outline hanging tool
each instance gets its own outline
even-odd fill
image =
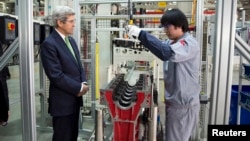
[[[133,11],[132,4],[131,0],[128,0],[128,15],[129,23],[127,24],[132,25],[133,23]]]
[[[128,15],[128,21],[123,24],[124,28],[125,27],[128,25],[133,25],[133,15],[132,4],[131,0],[128,0],[128,13],[127,11]],[[126,32],[124,35],[125,40],[126,39],[130,39],[129,38],[128,36]]]
[[[133,48],[137,47],[136,46],[136,42],[138,41],[134,39],[130,39],[128,36],[127,31],[126,29],[125,32],[123,34],[123,38],[114,38],[114,43],[118,46]],[[123,23],[123,27],[126,27],[127,25],[131,25],[135,24],[133,22],[133,6],[131,0],[128,0],[128,19],[127,21]]]

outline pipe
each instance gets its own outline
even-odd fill
[[[95,82],[96,95],[96,99],[99,99],[100,98],[99,83],[99,44],[98,39],[96,39],[95,54],[96,54],[95,59],[95,77],[96,75],[95,80],[96,84]]]
[[[249,46],[239,35],[235,34],[235,45],[236,49],[240,52],[242,56],[250,62],[250,56],[249,58],[250,51]]]
[[[149,141],[156,141],[157,124],[158,107],[156,106],[150,108],[154,109],[153,110],[152,117],[150,117],[149,122],[148,138]]]
[[[249,62],[250,62],[250,58],[249,53],[245,50],[244,49],[237,40],[236,42],[235,40],[235,45],[236,49],[240,52],[241,56],[242,56]]]
[[[103,119],[102,110],[96,110],[96,120],[95,135],[95,141],[103,141]]]
[[[3,54],[0,58],[0,63],[1,61],[0,66],[0,70],[2,70],[7,64],[9,60],[12,56],[18,52],[19,42],[19,38],[16,38],[8,48]]]
[[[237,114],[237,125],[240,125],[241,115],[241,105],[239,104],[240,102],[241,94],[240,94],[242,90],[242,81],[239,81],[238,88],[238,99]],[[240,56],[240,60],[239,64],[241,65],[243,61],[242,55],[243,57],[244,55],[246,59],[246,56],[250,56],[248,54],[244,53],[242,52],[244,51],[240,51],[240,46],[236,44],[238,44],[238,43],[236,39],[235,40],[236,48],[238,48],[238,50],[241,54]],[[242,13],[242,30],[245,26],[245,10],[243,10]],[[239,74],[242,74],[242,66],[239,66]],[[239,75],[239,80],[243,79],[241,77],[243,76]],[[237,22],[237,19],[236,20]]]
[[[249,55],[250,53],[250,49],[248,44],[237,34],[235,34],[235,39],[239,44],[239,45],[244,48],[241,48],[245,50],[243,51],[246,51]]]
[[[132,8],[132,4],[131,0],[128,0],[128,13],[129,25],[132,25],[133,23],[133,15]]]

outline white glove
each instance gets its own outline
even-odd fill
[[[141,30],[140,28],[134,25],[127,25],[125,28],[125,29],[127,33],[130,38],[138,38],[139,34],[140,34]]]

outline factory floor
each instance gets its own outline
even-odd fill
[[[0,126],[0,141],[22,141],[22,125],[21,114],[20,93],[19,70],[19,66],[10,66],[9,68],[11,75],[11,79],[7,80],[9,90],[10,110],[10,114],[8,124],[6,127]],[[37,134],[37,141],[50,141],[52,137],[51,118],[48,114],[42,115],[41,110],[41,104],[40,102],[41,98],[38,94],[35,97],[36,112]],[[84,115],[82,117],[81,127],[79,137],[79,141],[90,141],[95,139],[91,138],[93,130],[95,126],[95,121],[90,117],[92,116]],[[163,82],[164,81],[160,80],[159,87],[158,103],[158,108],[160,116],[160,119],[163,124],[163,132],[164,130],[164,124],[165,112],[163,100]],[[39,74],[36,72],[39,72],[39,65],[35,63],[35,90],[39,90]],[[107,124],[104,130],[104,136],[108,138],[112,133],[112,126],[109,124]],[[233,76],[233,84],[238,85],[238,72],[236,69]],[[250,85],[250,81],[243,80],[243,84]],[[201,139],[204,140],[206,139]]]

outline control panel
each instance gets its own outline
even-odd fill
[[[33,26],[34,28],[34,43],[35,45],[39,45],[40,43],[40,23],[37,23],[35,21]]]
[[[4,44],[9,44],[14,41],[17,36],[17,21],[14,17],[6,16],[0,16],[0,41]]]
[[[41,24],[40,27],[41,32],[40,33],[40,43],[41,43],[46,39],[44,38],[48,37],[51,32],[51,26],[47,24]]]

